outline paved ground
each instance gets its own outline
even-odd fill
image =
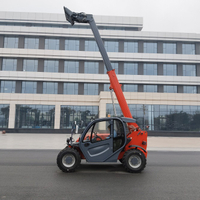
[[[134,174],[125,172],[124,168],[120,162],[116,163],[89,163],[82,161],[80,167],[73,173],[64,173],[59,170],[56,164],[56,158],[59,150],[0,150],[0,199],[3,200],[86,200],[141,200],[200,200],[200,194],[199,190],[200,180],[200,156],[199,152],[183,152],[149,151],[146,168],[140,173]]]
[[[66,145],[66,139],[71,136],[68,134],[12,134],[8,133],[10,134],[0,134],[0,149],[63,149]],[[161,151],[200,151],[200,137],[148,137],[148,150]],[[76,139],[80,135],[76,134],[78,135],[74,135]]]

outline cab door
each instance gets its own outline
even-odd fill
[[[82,136],[80,141],[79,146],[83,154],[88,162],[102,162],[106,161],[111,162],[116,162],[120,151],[115,151],[113,150],[114,126],[114,120],[112,119],[108,119],[104,120],[98,120],[94,121]]]
[[[87,131],[81,138],[81,142],[79,143],[80,147],[81,150],[85,157],[88,162],[102,162],[106,160],[107,158],[113,154],[113,139],[112,135],[107,127],[111,124],[112,124],[112,120],[106,120],[104,121],[95,121],[90,127]]]

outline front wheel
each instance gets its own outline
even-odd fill
[[[138,173],[140,172],[145,168],[146,164],[146,159],[144,154],[140,150],[134,149],[132,150],[130,150],[125,153],[122,159],[122,163],[126,170],[127,171],[133,173]]]
[[[71,148],[66,148],[61,151],[60,152],[57,157],[57,164],[61,171],[62,170],[64,172],[71,172],[75,170],[75,169],[79,167],[81,160],[79,152],[75,149]]]

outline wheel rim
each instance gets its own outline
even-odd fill
[[[137,155],[131,155],[128,160],[129,165],[133,168],[137,168],[141,166],[142,162],[141,158]]]
[[[75,163],[76,160],[74,155],[70,154],[65,154],[67,155],[63,156],[62,161],[63,165],[68,168],[72,167]]]

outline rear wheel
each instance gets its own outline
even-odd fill
[[[125,153],[122,159],[122,163],[126,170],[127,171],[133,173],[138,173],[140,172],[145,168],[146,164],[146,160],[145,155],[141,151],[137,149],[132,149],[134,150],[130,150]]]
[[[62,170],[64,172],[71,172],[75,170],[75,169],[79,167],[81,160],[79,152],[75,149],[71,148],[66,148],[61,151],[60,152],[57,157],[57,164],[61,171]]]

